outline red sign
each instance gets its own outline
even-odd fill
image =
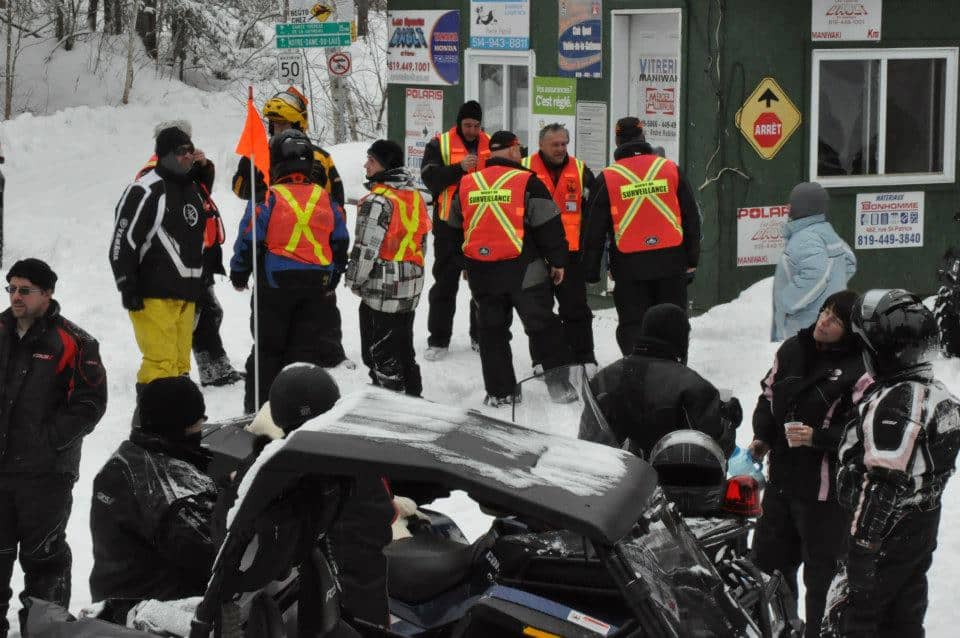
[[[351,69],[352,63],[350,54],[345,52],[336,52],[328,56],[327,63],[328,69],[330,73],[336,76],[345,76],[349,74]]]
[[[755,121],[753,129],[753,135],[758,145],[764,148],[770,148],[775,146],[781,139],[783,132],[783,124],[779,117],[773,112],[763,112]]]

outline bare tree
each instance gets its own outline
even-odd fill
[[[134,62],[134,49],[136,29],[136,17],[139,12],[140,4],[139,0],[134,0],[128,10],[128,20],[126,69],[123,93],[121,100],[124,105],[129,104],[129,98],[133,83],[134,77],[133,60]]]

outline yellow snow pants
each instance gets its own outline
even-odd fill
[[[145,384],[159,378],[190,374],[192,338],[195,310],[195,303],[182,300],[170,299],[145,298],[143,310],[129,312],[137,344],[142,354],[142,363],[137,375],[137,383]]]

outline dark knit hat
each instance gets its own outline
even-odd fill
[[[519,139],[513,132],[501,130],[494,133],[490,138],[489,147],[490,151],[499,151],[510,147],[519,145]]]
[[[860,297],[856,292],[849,290],[843,290],[833,294],[826,298],[820,309],[821,312],[826,309],[830,309],[843,324],[846,337],[853,336],[851,319],[853,309]]]
[[[156,379],[145,386],[140,397],[140,429],[171,438],[179,438],[186,429],[202,418],[206,418],[204,397],[198,387],[188,376],[176,376]]]
[[[193,146],[190,136],[183,130],[175,126],[171,126],[162,130],[157,134],[156,139],[155,152],[158,158],[162,158],[175,150],[181,146],[188,145]]]
[[[374,159],[386,170],[394,169],[402,167],[404,162],[404,155],[403,150],[399,144],[390,140],[385,139],[381,139],[374,142],[368,149],[367,154]]]
[[[456,120],[457,124],[459,125],[463,119],[472,119],[478,121],[482,121],[482,108],[478,101],[471,100],[462,104],[458,112]]]
[[[658,340],[672,346],[681,361],[686,362],[688,353],[690,328],[689,320],[685,311],[677,305],[666,303],[653,306],[644,314],[641,327],[641,334],[644,337]]]
[[[313,417],[328,412],[340,398],[338,385],[331,375],[323,368],[314,364],[299,362],[288,365],[278,374],[270,388],[269,398],[271,415],[275,424],[287,433],[291,432]]]
[[[790,208],[789,219],[799,219],[820,214],[827,215],[829,211],[829,194],[818,182],[803,182],[795,186],[792,190],[789,198]]]
[[[636,117],[629,116],[619,119],[616,124],[615,133],[617,146],[634,141],[645,141],[645,138],[642,126],[642,122]]]
[[[56,274],[47,263],[39,259],[33,258],[28,258],[16,262],[10,269],[6,277],[8,284],[13,277],[20,277],[29,280],[36,286],[44,290],[53,291],[58,278]]]

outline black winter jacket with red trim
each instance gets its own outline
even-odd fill
[[[60,315],[58,302],[52,300],[46,315],[34,323],[22,339],[17,335],[15,318],[9,308],[0,315],[0,374],[4,375],[0,388],[0,473],[63,473],[78,477],[82,438],[91,432],[105,412],[107,400],[106,373],[100,358],[98,342],[80,328]]]

